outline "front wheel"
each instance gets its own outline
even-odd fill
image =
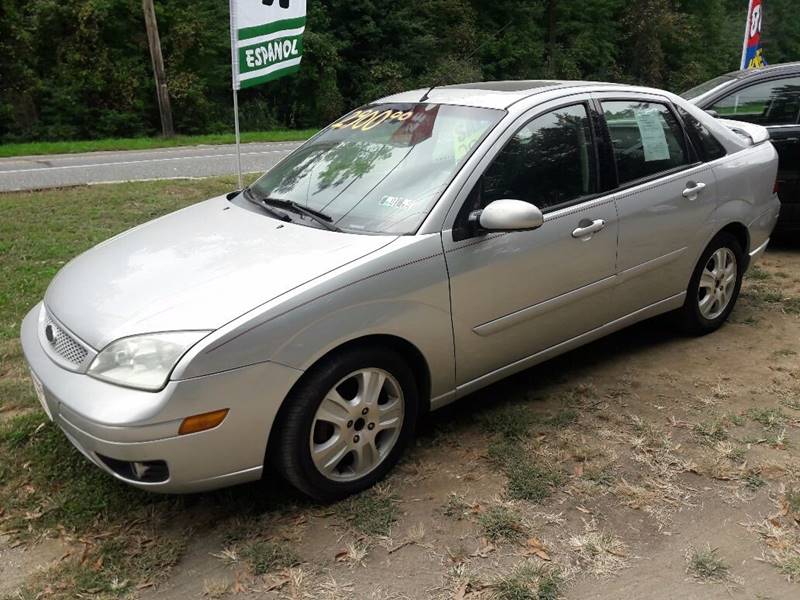
[[[684,305],[677,313],[679,323],[687,332],[698,335],[703,335],[714,331],[719,328],[733,310],[740,291],[745,265],[745,255],[737,239],[727,232],[720,232],[709,244],[699,260],[689,284]]]
[[[286,407],[276,427],[276,441],[269,447],[273,462],[288,481],[304,493],[320,501],[333,501],[363,490],[381,479],[400,458],[408,440],[412,437],[418,409],[418,391],[413,374],[403,358],[387,348],[353,348],[327,358],[311,369],[299,386],[286,399]]]

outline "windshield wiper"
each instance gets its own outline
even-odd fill
[[[321,211],[309,208],[292,200],[269,198],[263,198],[259,201],[264,205],[274,206],[280,208],[293,211],[302,214],[311,218],[322,225],[329,230],[338,232],[343,231],[333,223],[333,218]]]
[[[243,192],[244,197],[250,202],[259,207],[266,212],[272,217],[285,222],[291,222],[292,220],[290,216],[283,212],[275,210],[259,199],[254,196],[250,190],[250,188],[245,188]]]

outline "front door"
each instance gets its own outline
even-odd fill
[[[617,238],[617,215],[613,200],[599,195],[594,129],[587,103],[579,103],[552,109],[511,130],[497,145],[502,147],[461,206],[453,229],[442,234],[450,282],[458,386],[523,367],[533,355],[607,323],[615,269]],[[470,230],[467,219],[469,213],[499,199],[517,199],[533,203],[544,212],[544,225],[533,231],[490,233]]]

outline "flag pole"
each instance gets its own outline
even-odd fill
[[[235,138],[237,162],[238,185],[238,189],[241,190],[244,188],[243,183],[240,141],[240,129],[239,120],[238,97],[238,91],[234,86],[233,93],[234,119],[235,121]]]
[[[238,36],[236,26],[237,21],[236,16],[236,0],[229,0],[230,20],[231,48],[232,85],[233,93],[233,101],[235,128],[235,138],[237,165],[238,185],[239,190],[243,189],[243,181],[241,159],[241,148],[238,99],[238,90],[240,86],[239,82],[238,73],[239,68],[238,61]]]
[[[753,0],[749,0],[748,5],[748,9],[746,21],[746,26],[743,45],[741,59],[740,70],[746,70],[748,66],[747,62],[747,58],[748,44],[750,36],[751,19],[753,7]]]

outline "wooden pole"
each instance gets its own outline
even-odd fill
[[[175,134],[170,102],[158,29],[153,0],[142,0],[143,10],[155,82],[163,136],[172,138]]]

